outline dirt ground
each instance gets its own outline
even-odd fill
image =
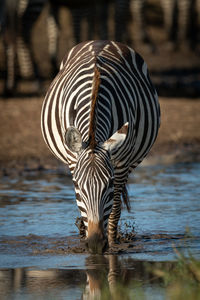
[[[0,166],[1,174],[5,175],[13,170],[36,169],[36,170],[57,168],[62,164],[58,161],[54,157],[48,149],[43,140],[40,127],[40,115],[43,98],[25,98],[21,99],[18,98],[14,99],[0,100],[0,134],[1,138],[0,157]],[[200,154],[199,150],[200,142],[200,123],[199,110],[200,104],[199,99],[160,98],[161,111],[162,115],[160,128],[158,138],[146,160],[145,163],[164,163],[183,162],[200,161]]]

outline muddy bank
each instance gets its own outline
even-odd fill
[[[17,99],[0,100],[0,134],[1,138],[0,157],[0,171],[2,175],[7,175],[26,171],[35,170],[41,171],[42,170],[63,168],[63,164],[56,160],[46,146],[43,140],[40,128],[40,115],[43,98],[15,98]],[[187,162],[200,161],[200,154],[199,150],[200,142],[200,135],[199,130],[200,126],[199,109],[200,104],[199,99],[165,98],[160,98],[161,111],[162,115],[162,121],[161,126],[157,140],[145,162],[149,164],[162,163]]]

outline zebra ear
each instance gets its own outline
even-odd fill
[[[127,122],[106,141],[103,143],[103,147],[104,149],[109,151],[112,154],[115,150],[119,149],[124,142],[126,138],[128,130],[128,122]]]
[[[65,134],[65,141],[69,149],[74,152],[79,153],[82,149],[82,138],[80,133],[78,129],[72,126],[70,126],[67,130]]]

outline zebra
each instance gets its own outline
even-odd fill
[[[155,47],[152,41],[147,32],[147,27],[146,12],[148,8],[147,4],[147,0],[115,0],[114,3],[115,12],[114,19],[114,26],[115,30],[114,39],[117,41],[127,44],[131,46],[135,42],[136,46],[141,46],[141,45],[152,52],[155,51]],[[135,27],[134,31],[134,35],[133,35],[131,27]]]
[[[160,122],[160,111],[157,93],[150,79],[146,64],[140,55],[129,47],[118,42],[110,41],[95,40],[80,43],[72,48],[61,63],[60,70],[47,91],[42,108],[41,117],[41,129],[46,144],[57,158],[69,165],[75,189],[77,205],[79,209],[84,223],[86,235],[86,245],[91,253],[102,253],[107,246],[107,241],[111,245],[116,242],[118,221],[120,217],[122,198],[128,209],[130,208],[126,185],[129,173],[146,157],[156,138]]]
[[[193,44],[196,39],[198,43],[198,32],[200,8],[200,4],[199,0],[161,0],[161,5],[163,10],[164,20],[164,25],[167,36],[170,46],[189,47]]]
[[[31,35],[33,27],[36,21],[39,17],[47,0],[7,0],[3,2],[3,20],[1,29],[3,38],[6,60],[6,71],[4,92],[5,96],[10,96],[14,94],[17,82],[16,65],[17,64],[16,59],[18,59],[18,63],[21,74],[25,77],[30,77],[34,75],[37,81],[38,85],[40,81],[41,77],[32,46],[31,39]]]
[[[146,49],[151,51],[152,52],[156,50],[152,40],[151,39],[147,31],[147,27],[146,13],[148,9],[148,5],[147,0],[131,0],[130,5],[130,9],[135,28],[136,28],[135,33],[135,37],[134,37],[138,44],[144,45]]]
[[[128,21],[130,17],[130,0],[114,0],[114,40],[124,43],[128,43],[130,42],[130,38],[128,28]]]
[[[60,27],[60,23],[59,12],[61,7],[68,9],[71,15],[73,36],[74,44],[77,44],[85,40],[89,40],[97,38],[107,40],[109,37],[108,23],[109,13],[109,8],[110,0],[99,0],[95,1],[91,0],[77,0],[73,1],[69,0],[68,1],[58,0],[49,0],[49,13],[47,21],[48,34],[49,42],[49,52],[50,56],[51,64],[53,68],[53,74],[57,74],[58,69],[57,68],[58,39],[58,34]],[[86,25],[85,36],[83,36],[83,20],[86,20]]]

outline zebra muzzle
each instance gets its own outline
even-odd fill
[[[88,224],[88,237],[86,241],[86,246],[91,254],[102,254],[106,249],[108,245],[108,243],[107,239],[104,234],[103,227],[103,222],[101,221],[97,223],[95,223],[91,221],[89,221]]]
[[[108,246],[108,242],[106,238],[104,237],[99,236],[97,233],[94,233],[93,235],[86,240],[86,246],[91,254],[102,254],[106,250]]]

